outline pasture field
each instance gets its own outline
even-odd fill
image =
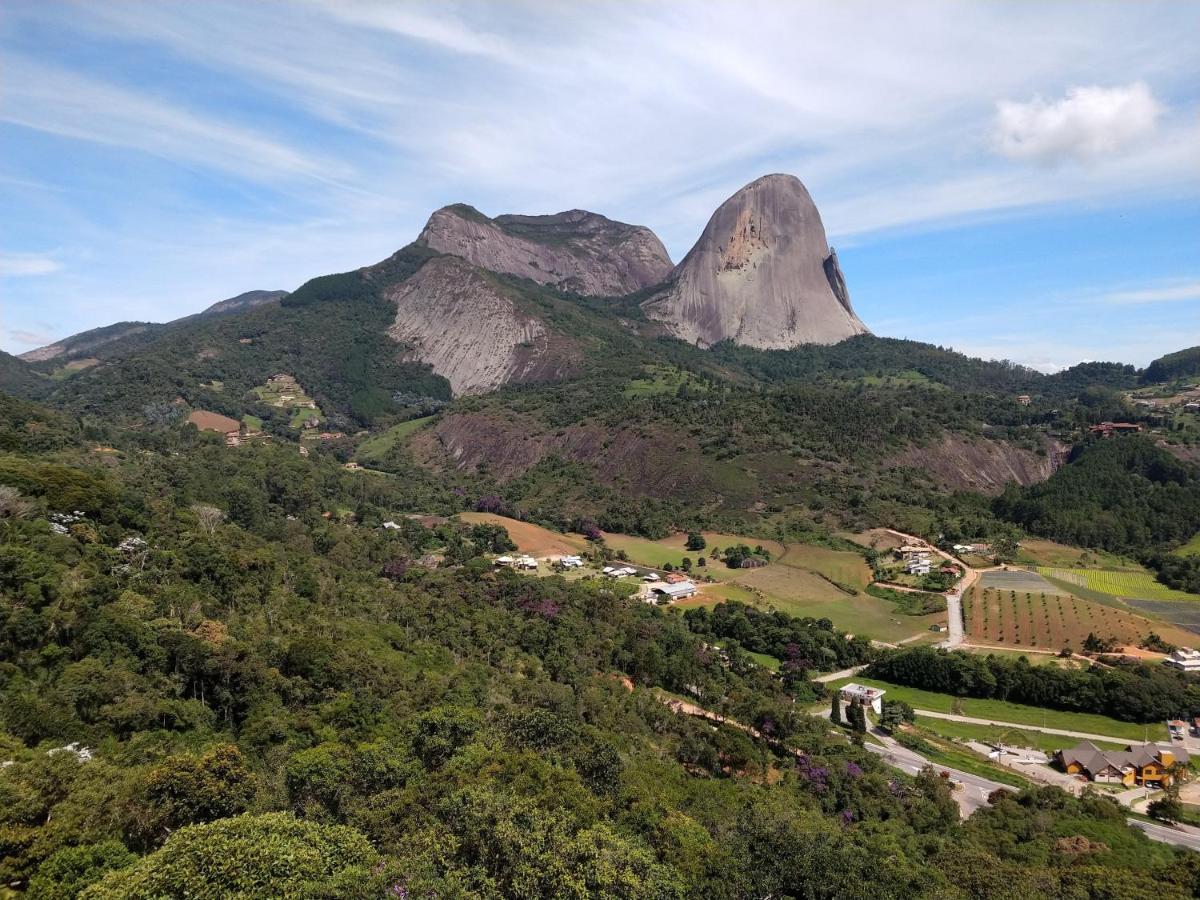
[[[580,535],[564,534],[530,523],[491,513],[463,512],[458,516],[463,522],[496,524],[504,526],[520,552],[536,557],[567,555],[574,555],[586,549],[587,541]]]
[[[1142,568],[1135,562],[1102,550],[1089,550],[1058,543],[1050,540],[1029,538],[1021,540],[1016,559],[1017,564],[1035,567],[1041,566],[1060,568],[1103,568],[1120,569],[1125,568],[1137,570]]]
[[[1101,638],[1115,638],[1118,642],[1136,646],[1153,631],[1173,643],[1187,642],[1187,635],[1167,622],[1156,622],[1128,611],[1069,595],[997,590],[975,585],[964,598],[965,631],[969,640],[994,645],[1057,650],[1067,646],[1079,652],[1089,632]]]
[[[1158,582],[1146,571],[1123,571],[1038,567],[1039,573],[1063,582],[1080,586],[1116,597],[1147,600],[1188,601],[1200,601],[1200,596],[1172,589]]]
[[[410,420],[400,423],[376,435],[369,437],[358,446],[355,452],[355,458],[361,462],[367,462],[380,459],[386,455],[393,447],[420,428],[432,420],[434,416],[429,416]]]
[[[891,603],[863,593],[852,595],[844,593],[817,574],[788,566],[770,566],[735,575],[733,583],[753,588],[761,592],[766,604],[796,617],[828,618],[839,629],[884,641],[895,642],[928,630],[932,624],[946,622],[946,612],[922,616],[908,616],[896,614]]]
[[[841,551],[815,544],[793,544],[788,546],[778,561],[783,565],[811,570],[841,584],[860,589],[865,588],[872,581],[872,573],[864,558],[857,553],[850,551]]]
[[[731,577],[737,570],[729,570],[722,561],[710,559],[710,554],[714,548],[724,549],[739,544],[744,544],[752,548],[759,544],[770,552],[773,561],[778,559],[784,552],[784,546],[778,542],[757,538],[713,532],[703,532],[707,546],[701,551],[689,551],[685,549],[687,535],[681,532],[659,540],[653,540],[628,535],[605,532],[605,543],[614,550],[624,550],[631,562],[660,569],[669,563],[679,569],[684,556],[694,561],[703,556],[712,577]]]
[[[1168,737],[1165,723],[1140,724],[1121,721],[1097,714],[1053,710],[995,699],[956,698],[952,695],[944,694],[896,685],[875,679],[864,678],[860,675],[826,684],[831,691],[851,681],[884,689],[886,698],[906,701],[914,708],[952,714],[956,699],[961,706],[961,715],[987,719],[1001,723],[1076,731],[1101,735],[1116,739],[1141,742],[1144,736],[1151,741],[1167,741]],[[1071,746],[1076,739],[1063,737],[1064,746]]]
[[[905,544],[905,540],[883,529],[876,528],[857,533],[848,533],[838,535],[862,546],[875,549],[882,552],[899,548]]]

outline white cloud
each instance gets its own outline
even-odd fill
[[[1135,82],[1128,85],[1109,88],[1094,86],[1072,87],[1060,100],[1048,101],[1039,96],[1027,102],[1004,100],[998,102],[994,125],[994,142],[999,153],[1013,159],[1057,163],[1066,160],[1088,160],[1116,153],[1144,139],[1154,132],[1164,109],[1144,82]]]
[[[1170,302],[1200,300],[1200,279],[1195,281],[1175,282],[1154,287],[1110,292],[1102,297],[1105,302],[1118,305],[1139,304],[1150,304]]]
[[[58,261],[48,256],[35,254],[28,254],[0,253],[0,276],[16,277],[48,275],[59,271],[62,267]]]

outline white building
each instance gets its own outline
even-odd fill
[[[390,530],[400,530],[401,526],[394,521],[387,521],[382,524],[382,528]]]
[[[930,573],[931,569],[931,562],[926,558],[924,559],[910,559],[907,563],[907,570],[910,575],[926,575]]]
[[[536,570],[538,567],[537,559],[529,556],[520,556],[515,559],[514,564],[517,569]]]
[[[1195,672],[1200,671],[1200,651],[1191,648],[1181,647],[1171,652],[1163,663],[1186,672]]]
[[[581,568],[584,564],[582,559],[578,556],[563,556],[559,561],[560,566],[564,568]]]
[[[686,599],[695,595],[699,591],[692,581],[683,581],[675,583],[659,582],[646,585],[651,596],[656,595],[672,600]]]
[[[882,713],[882,698],[885,693],[884,690],[851,682],[843,686],[839,692],[843,701],[850,702],[857,700],[870,708],[878,715]]]

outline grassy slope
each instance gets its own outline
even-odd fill
[[[1115,720],[1102,715],[1051,710],[993,699],[956,698],[961,701],[962,715],[989,719],[1000,722],[1064,729],[1096,734],[1139,742],[1148,734],[1149,740],[1167,740],[1165,724],[1155,723],[1148,726]],[[831,683],[828,687],[835,688],[851,681],[883,688],[891,699],[904,700],[915,708],[950,713],[956,699],[953,695],[924,691],[859,676]]]
[[[955,722],[918,715],[915,724],[944,737],[965,741],[970,740],[993,744],[1001,742],[1007,746],[1027,747],[1049,753],[1071,743],[1070,739],[1042,732],[1030,726],[1014,727],[989,726]],[[1104,749],[1123,750],[1124,743],[1093,741]]]
[[[355,458],[363,462],[379,459],[386,455],[393,447],[433,419],[433,415],[403,422],[369,438],[359,445],[355,453]]]

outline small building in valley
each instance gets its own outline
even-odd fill
[[[857,701],[870,708],[878,715],[882,713],[882,698],[885,693],[883,689],[871,687],[852,682],[843,686],[839,692],[842,699],[847,702]]]
[[[928,558],[912,558],[906,564],[906,568],[909,575],[928,575],[931,570],[931,564]]]

